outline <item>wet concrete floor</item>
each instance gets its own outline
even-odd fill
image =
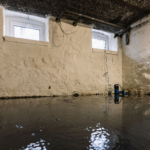
[[[85,97],[64,97],[46,98],[30,99],[4,100],[0,100],[0,150],[88,150],[86,149],[93,150],[150,150],[150,97],[146,96],[142,98],[129,98],[127,97],[123,98],[119,104],[115,104],[113,98],[106,98],[103,96],[87,96]]]

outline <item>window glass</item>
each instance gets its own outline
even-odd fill
[[[103,52],[100,50],[104,50],[115,51],[117,52],[118,51],[118,47],[117,38],[114,38],[114,34],[112,33],[107,32],[99,30],[92,29],[92,40],[91,38],[92,42],[92,45],[93,51],[99,52]]]
[[[34,40],[38,40],[39,42],[40,38],[40,30],[36,29],[29,28],[15,25],[14,28],[14,37],[19,38],[29,39]]]
[[[99,37],[93,37],[92,40],[92,47],[98,49],[104,49],[108,48],[106,47],[107,43],[107,41],[103,39],[102,39]]]

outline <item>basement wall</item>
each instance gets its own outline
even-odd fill
[[[82,95],[100,93],[100,94],[104,93],[107,88],[107,79],[105,75],[106,71],[106,62],[105,58],[104,51],[96,52],[92,50],[92,33],[91,28],[86,26],[80,25],[75,27],[68,23],[62,22],[62,26],[63,30],[67,33],[76,32],[73,34],[64,36],[58,24],[54,21],[49,21],[49,42],[41,42],[23,39],[19,39],[11,37],[3,37],[3,11],[1,6],[0,9],[0,73],[0,97],[13,97],[32,96],[36,96],[73,95],[74,93],[78,93]],[[121,42],[118,38],[118,54],[107,50],[107,61],[109,77],[109,82],[113,88],[113,84],[118,84],[122,85],[122,53]]]
[[[148,94],[150,90],[150,23],[148,22],[139,27],[135,27],[135,28],[131,30],[130,35],[130,43],[129,45],[125,45],[125,34],[124,36],[122,40],[123,40],[123,81],[123,85],[124,89],[134,89],[138,90],[143,89],[145,92],[145,94]]]

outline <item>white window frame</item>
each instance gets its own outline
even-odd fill
[[[93,38],[94,37],[99,38],[106,41],[106,50],[109,50],[109,39],[108,35],[103,34],[98,32],[92,31],[92,40]],[[93,49],[99,49],[97,48],[93,48],[93,43],[92,46]],[[104,49],[103,48],[103,50],[104,50]]]
[[[39,22],[37,21],[29,20],[24,18],[14,17],[6,17],[5,20],[6,18],[5,23],[6,25],[5,30],[6,36],[8,36],[15,37],[14,32],[14,28],[15,24],[17,26],[29,28],[35,29],[39,30],[39,41],[45,41],[45,33],[44,35],[45,31],[45,27],[44,23]]]

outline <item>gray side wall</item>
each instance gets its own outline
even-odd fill
[[[123,87],[126,89],[137,89],[135,90],[143,89],[147,95],[150,89],[150,25],[148,22],[147,24],[140,26],[142,27],[134,28],[130,33],[130,43],[129,45],[125,45],[125,35],[122,40],[123,46]]]

